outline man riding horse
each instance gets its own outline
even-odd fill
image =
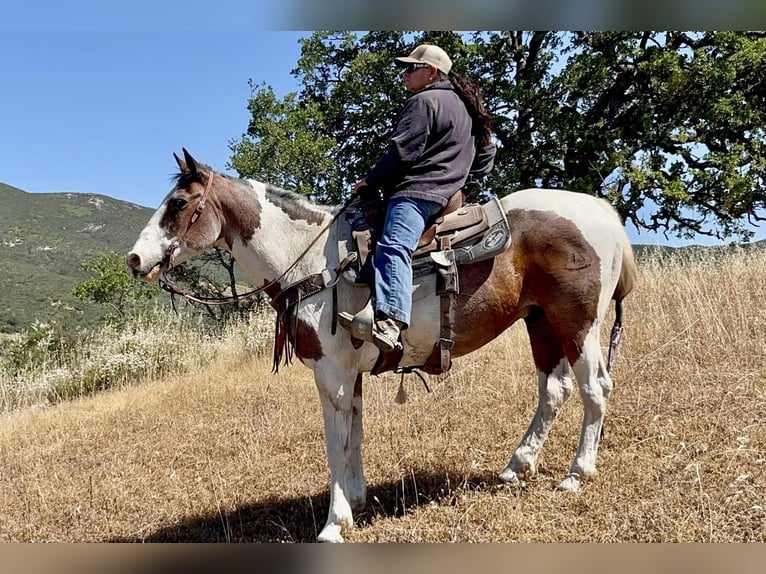
[[[407,101],[396,122],[388,149],[367,176],[356,183],[354,193],[368,186],[382,189],[387,204],[385,220],[375,252],[374,304],[375,314],[373,341],[384,353],[401,347],[400,332],[409,326],[412,306],[412,255],[426,226],[438,216],[453,196],[460,193],[468,178],[481,180],[488,174],[494,163],[495,147],[490,140],[490,118],[481,102],[477,88],[470,80],[452,70],[452,61],[445,51],[436,45],[423,44],[419,46],[406,57],[395,58],[395,63],[402,68],[406,89],[413,94]]]

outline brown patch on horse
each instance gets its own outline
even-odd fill
[[[543,346],[554,333],[572,363],[578,358],[583,341],[596,317],[600,290],[600,261],[594,249],[585,239],[574,223],[552,212],[531,210],[512,210],[507,214],[513,239],[510,248],[493,259],[460,268],[460,292],[456,299],[453,326],[454,356],[464,355],[486,344],[520,318],[543,312],[551,332],[535,339]],[[541,360],[545,367],[557,364],[560,357],[551,357]],[[545,357],[543,350],[537,349],[536,356]]]
[[[160,228],[171,234],[176,235],[180,232],[181,226],[181,221],[179,221],[182,217],[181,212],[178,208],[178,204],[173,202],[173,199],[188,199],[174,192],[173,197],[168,202],[164,212],[160,221]],[[184,220],[183,225],[187,226],[188,216]]]
[[[496,258],[461,267],[459,271],[459,279],[460,291],[454,302],[454,318],[452,326],[454,346],[453,356],[462,356],[486,344],[518,319],[518,295],[521,286],[520,279],[507,261],[507,251]],[[496,284],[511,285],[512,289],[508,292],[495,288]]]
[[[524,319],[529,337],[534,362],[538,370],[547,374],[551,373],[566,355],[559,339],[554,331],[550,322],[543,312],[538,309]]]
[[[191,185],[196,182],[192,181],[182,186],[178,183],[175,189],[171,193],[166,201],[165,209],[160,220],[160,227],[170,233],[177,235],[181,230],[186,228],[190,217],[196,207],[196,200],[200,200],[202,191],[196,194],[192,192]],[[185,206],[180,200],[187,202]],[[179,181],[181,177],[179,174]]]
[[[224,182],[230,185],[237,185],[246,188],[246,193],[239,194],[236,200],[221,202],[223,214],[227,225],[222,231],[223,238],[230,250],[236,237],[243,243],[247,244],[261,224],[261,216],[262,208],[254,189],[250,188],[245,184],[222,176]],[[215,192],[223,195],[231,192],[225,185]]]
[[[270,201],[280,208],[292,221],[303,220],[310,224],[321,225],[325,219],[324,213],[312,208],[305,200],[302,196],[270,185],[265,186]]]
[[[185,171],[176,175],[176,186],[167,202],[166,208],[160,223],[161,227],[172,233],[177,233],[188,226],[188,221],[201,198],[209,177],[215,177],[211,183],[211,192],[207,199],[208,205],[200,214],[200,224],[196,223],[190,227],[185,238],[189,244],[194,244],[196,237],[204,227],[203,222],[211,217],[210,213],[217,208],[228,225],[221,230],[222,237],[230,250],[236,237],[246,244],[261,225],[261,207],[254,190],[247,189],[248,193],[240,194],[235,201],[232,196],[231,186],[248,187],[245,183],[225,175],[216,173],[198,166],[196,173]],[[179,204],[174,203],[172,199],[185,199],[189,204],[182,209],[178,209]],[[206,238],[213,241],[218,238]]]
[[[261,289],[266,293],[271,301],[280,293],[282,289],[280,283],[264,279]]]
[[[190,221],[202,198],[205,190],[203,181],[199,176],[193,176],[186,172],[177,175],[177,184],[166,200],[165,209],[160,220],[160,227],[172,235],[182,236],[185,243],[191,247],[199,249],[204,248],[206,242],[214,242],[217,237],[210,237],[210,230],[209,225],[212,209],[208,208],[202,209],[199,215],[199,219],[190,225]],[[207,177],[203,180],[207,183]]]
[[[323,356],[322,346],[318,335],[315,329],[307,323],[301,319],[298,319],[296,328],[289,330],[291,342],[293,346],[295,354],[302,360],[320,360]],[[292,323],[295,325],[294,318]]]

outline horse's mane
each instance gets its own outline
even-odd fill
[[[181,188],[187,188],[192,183],[199,182],[199,177],[191,172],[190,170],[183,170],[172,176],[171,179],[175,186]],[[228,180],[234,183],[244,184],[244,181],[238,178],[219,172],[215,172],[215,174]],[[212,168],[200,164],[200,168],[209,172],[213,172]]]
[[[280,199],[286,200],[292,203],[296,203],[308,209],[321,211],[325,213],[333,213],[337,210],[336,206],[323,205],[312,201],[304,195],[280,187],[269,183],[265,183],[263,184],[266,189],[266,193]]]
[[[252,179],[244,179],[218,172],[214,172],[219,176],[224,178],[233,184],[244,189],[252,189],[254,184],[263,186],[267,195],[271,197],[274,203],[292,211],[297,210],[307,215],[314,214],[322,219],[327,214],[334,215],[340,210],[341,206],[327,206],[313,203],[306,197],[296,192],[288,190],[272,184],[260,182]],[[188,170],[183,170],[172,177],[176,187],[182,188],[187,187],[191,184],[199,181],[198,177]],[[199,166],[204,170],[214,171],[206,166]]]
[[[289,213],[310,221],[313,215],[323,220],[326,215],[336,215],[343,207],[335,205],[331,206],[314,203],[304,195],[267,183],[262,184],[266,190],[266,195],[274,203]]]

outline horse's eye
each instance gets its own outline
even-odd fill
[[[177,212],[181,211],[185,208],[188,203],[188,201],[184,199],[180,198],[172,198],[168,205],[169,209]]]

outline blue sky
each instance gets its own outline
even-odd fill
[[[270,85],[279,97],[299,88],[291,73],[300,54],[299,38],[310,36],[310,31],[263,29],[296,19],[295,13],[286,20],[279,10],[295,9],[301,0],[265,4],[241,0],[166,2],[136,0],[126,3],[80,0],[29,0],[5,5],[0,23],[0,182],[31,192],[93,192],[155,208],[171,187],[170,178],[177,170],[172,154],[186,147],[197,159],[228,174],[229,143],[245,133],[249,118],[246,106],[250,91],[248,81]],[[627,228],[632,242],[680,245],[690,242],[642,232]],[[715,243],[704,237],[691,243]],[[762,229],[756,239],[766,236]]]
[[[65,191],[98,193],[152,207],[157,206],[170,187],[169,176],[177,170],[172,154],[186,147],[194,157],[224,172],[230,155],[228,143],[246,132],[249,116],[246,106],[250,91],[248,80],[270,84],[279,96],[298,88],[290,72],[295,67],[300,51],[300,32],[253,32],[107,31],[56,32],[0,32],[0,68],[3,74],[0,102],[2,134],[0,141],[0,181],[29,192]]]

